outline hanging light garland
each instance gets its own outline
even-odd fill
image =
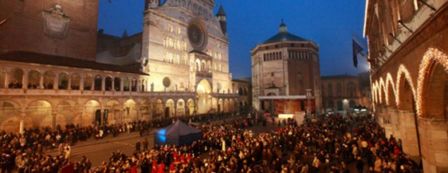
[[[425,113],[424,107],[426,106],[426,100],[423,99],[425,99],[424,94],[425,81],[427,81],[427,76],[428,78],[431,71],[430,66],[432,65],[431,64],[435,62],[441,65],[442,65],[446,72],[447,70],[448,72],[448,57],[446,54],[439,50],[435,48],[429,48],[427,52],[424,55],[419,67],[419,70],[417,82],[417,101],[416,103],[417,113],[420,117],[421,116]],[[432,91],[427,91],[430,92]]]
[[[401,64],[398,69],[397,74],[396,86],[397,94],[396,100],[398,108],[399,107],[400,107],[402,103],[401,102],[399,98],[403,96],[400,95],[400,86],[404,85],[400,82],[402,82],[402,78],[405,77],[405,80],[407,80],[410,86],[413,96],[414,101],[416,101],[415,99],[416,93],[413,81],[409,72],[407,68],[402,64]]]

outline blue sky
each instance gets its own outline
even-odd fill
[[[360,64],[357,69],[352,66],[352,44],[351,40],[353,35],[362,39],[365,1],[361,0],[216,0],[215,12],[220,5],[223,5],[227,13],[228,27],[228,31],[230,42],[230,70],[235,78],[248,77],[251,75],[250,63],[250,50],[270,37],[277,33],[281,18],[287,24],[289,32],[314,41],[320,46],[320,51],[321,75],[353,74],[367,70],[365,59],[360,57]],[[100,0],[99,28],[103,28],[107,34],[121,35],[126,30],[130,35],[142,31],[144,0],[109,0]]]

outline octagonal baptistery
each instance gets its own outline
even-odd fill
[[[261,44],[256,46],[252,51],[252,79],[253,107],[257,109],[272,112],[278,114],[284,113],[293,114],[300,112],[314,113],[321,109],[320,73],[319,60],[319,48],[317,44],[312,41],[303,38],[288,32],[286,24],[282,21],[279,28],[279,32]]]

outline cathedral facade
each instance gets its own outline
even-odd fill
[[[226,33],[226,16],[223,8],[221,7],[217,15],[213,14],[214,0],[192,0],[186,1],[172,0],[168,0],[162,3],[156,0],[152,1],[148,1],[144,18],[144,30],[142,36],[142,57],[141,61],[144,67],[144,71],[151,74],[148,78],[150,91],[160,92],[169,91],[196,92],[198,96],[197,113],[206,113],[212,111],[222,111],[224,107],[219,103],[221,98],[233,92],[232,89],[232,77],[229,71],[228,39]]]

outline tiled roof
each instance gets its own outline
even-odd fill
[[[99,70],[119,72],[139,74],[144,75],[149,75],[140,71],[140,65],[136,64],[131,65],[127,66],[121,66],[98,63],[93,61],[84,60],[68,57],[63,57],[63,56],[43,54],[31,52],[19,51],[13,51],[11,52],[7,52],[0,55],[0,60],[9,61],[28,63],[34,63],[46,65],[50,65],[70,67],[91,69],[95,70]]]
[[[309,41],[301,37],[295,35],[288,32],[279,32],[279,33],[270,38],[263,43],[264,44],[280,42],[289,41]]]

